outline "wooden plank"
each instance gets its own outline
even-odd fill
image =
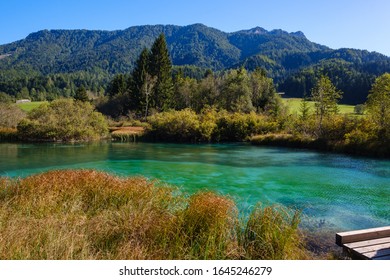
[[[373,257],[372,260],[390,260],[390,255],[386,255],[386,256],[377,257]]]
[[[384,257],[390,256],[390,249],[382,249],[377,251],[364,253],[364,257],[365,256],[371,259],[373,258]]]
[[[360,253],[364,254],[370,252],[376,252],[382,250],[386,250],[386,249],[390,250],[390,243],[384,243],[386,244],[381,244],[369,246],[355,248],[352,250],[354,250]]]
[[[385,237],[387,238],[381,238],[369,240],[362,241],[350,243],[343,244],[343,245],[353,249],[354,248],[369,246],[373,245],[377,245],[382,244],[389,243],[389,248],[390,246],[390,237]]]
[[[372,239],[376,239],[386,237],[390,237],[390,225],[385,227],[373,228],[369,229],[359,230],[346,232],[336,233],[336,244],[340,246],[344,246],[342,245],[346,243],[351,243],[361,241]]]
[[[357,252],[352,249],[351,249],[347,247],[343,247],[343,250],[344,254],[348,255],[353,259],[364,259],[368,260],[369,258],[364,255]]]

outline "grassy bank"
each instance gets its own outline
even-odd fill
[[[14,141],[18,139],[17,130],[14,128],[8,128],[0,127],[0,141]]]
[[[375,141],[372,140],[364,142],[353,142],[345,140],[337,140],[317,139],[300,135],[296,135],[281,133],[279,134],[272,134],[258,135],[251,137],[250,141],[252,145],[266,146],[287,147],[291,148],[308,149],[316,150],[326,152],[342,153],[346,154],[379,158],[390,158],[390,147],[377,140]]]
[[[304,248],[303,237],[298,229],[299,213],[284,208],[272,207],[255,207],[249,217],[244,223],[233,201],[227,197],[209,192],[202,192],[189,196],[182,194],[175,188],[141,178],[121,178],[100,172],[88,170],[77,171],[54,171],[21,179],[0,178],[0,259],[189,259],[306,259],[311,257]]]

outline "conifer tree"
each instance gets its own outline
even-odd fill
[[[151,47],[150,60],[149,74],[154,77],[156,77],[156,81],[151,98],[152,102],[155,104],[156,109],[164,111],[170,108],[174,107],[174,103],[173,96],[174,89],[172,79],[172,64],[170,59],[167,45],[166,40],[164,34],[161,34],[155,41]]]
[[[87,93],[87,92],[84,86],[80,86],[76,91],[74,99],[80,101],[85,102],[89,101],[89,99]]]
[[[150,104],[150,100],[149,96],[146,96],[146,92],[144,91],[145,87],[145,83],[146,83],[150,80],[149,67],[149,61],[150,53],[148,49],[144,48],[141,53],[137,61],[134,69],[132,73],[132,79],[130,87],[131,88],[132,98],[135,110],[140,111],[145,111],[145,103],[147,102],[149,106],[154,106],[154,104]]]

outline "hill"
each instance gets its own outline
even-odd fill
[[[94,92],[102,92],[109,79],[116,73],[127,73],[131,71],[138,56],[144,47],[149,47],[160,33],[165,33],[173,65],[186,67],[190,64],[194,77],[200,69],[210,69],[217,71],[242,66],[250,70],[259,67],[265,68],[270,76],[274,79],[280,90],[291,96],[299,97],[308,92],[317,77],[322,73],[328,74],[332,80],[344,93],[344,102],[354,104],[364,102],[374,78],[385,72],[390,72],[390,58],[378,53],[352,49],[343,49],[335,50],[312,42],[301,32],[288,33],[282,30],[268,31],[260,27],[228,33],[200,24],[188,25],[190,26],[158,25],[135,26],[124,30],[110,31],[68,30],[44,30],[33,33],[22,40],[0,46],[0,91],[21,96],[28,94],[37,100],[49,92],[55,97],[59,95],[73,95],[75,87],[82,84]]]

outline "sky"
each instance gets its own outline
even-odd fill
[[[390,57],[390,0],[234,0],[119,0],[0,0],[0,44],[4,44],[25,38],[28,34],[45,29],[78,29],[101,30],[119,30],[138,25],[157,24],[172,24],[181,26],[199,23],[227,32],[231,32],[253,28],[258,26],[268,30],[281,29],[289,32],[302,31],[309,40],[335,49],[346,47],[379,52]]]

